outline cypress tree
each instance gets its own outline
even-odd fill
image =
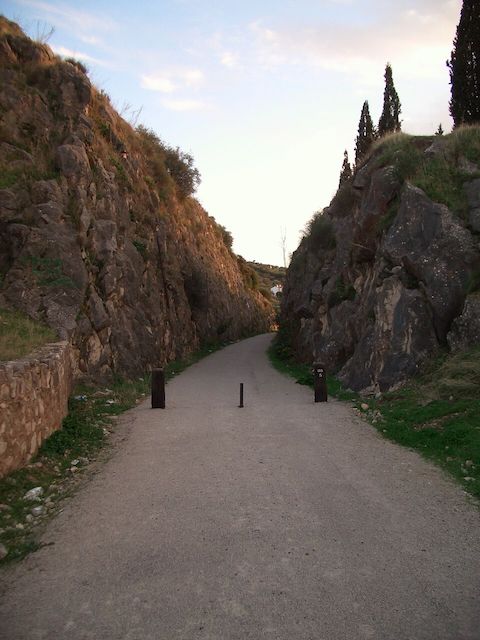
[[[463,4],[450,59],[446,64],[449,68],[451,89],[450,112],[456,127],[464,123],[480,123],[480,2],[476,0],[463,0]]]
[[[358,129],[358,134],[356,139],[355,154],[355,165],[358,165],[359,161],[365,156],[375,138],[375,129],[370,114],[368,101],[365,101],[362,108]]]
[[[394,86],[391,64],[387,63],[385,71],[385,85],[383,110],[379,121],[378,130],[379,138],[390,132],[397,132],[401,130],[401,123],[399,118],[401,111],[401,106],[399,98]]]
[[[344,158],[340,175],[339,188],[347,181],[352,177],[352,170],[349,162],[347,149],[344,152]]]

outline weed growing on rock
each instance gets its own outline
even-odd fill
[[[147,248],[145,243],[138,240],[133,240],[133,244],[138,252],[142,257],[146,261],[148,257],[148,253]]]
[[[64,274],[62,260],[59,258],[55,258],[32,256],[24,258],[24,262],[31,267],[32,274],[40,286],[53,287],[75,288],[77,286],[72,279]]]
[[[356,291],[353,285],[345,283],[345,282],[341,276],[337,278],[335,288],[330,294],[328,298],[328,304],[330,308],[335,306],[346,300],[354,300],[356,296]]]

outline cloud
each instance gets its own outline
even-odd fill
[[[204,80],[204,75],[202,71],[197,69],[193,69],[191,70],[187,69],[185,70],[181,70],[178,72],[178,77],[183,81],[186,86],[194,86],[202,84]]]
[[[67,58],[74,58],[81,61],[90,62],[102,66],[108,66],[107,63],[91,56],[85,53],[67,48],[63,46],[51,45],[52,50],[58,55]]]
[[[418,52],[430,59],[443,50],[442,60],[447,57],[454,33],[451,26],[459,19],[459,0],[429,0],[417,1],[414,9],[408,0],[400,0],[393,8],[389,3],[379,6],[375,14],[365,13],[361,24],[328,22],[311,25],[281,25],[273,27],[259,20],[252,22],[249,26],[257,61],[262,68],[270,70],[284,65],[311,66],[351,74],[360,81],[371,81],[378,72],[379,61],[383,64],[387,61],[401,64],[405,57],[412,63],[412,53]],[[423,64],[413,63],[409,70],[404,65],[404,70],[414,76],[435,73]]]
[[[157,76],[141,75],[141,86],[146,89],[159,92],[166,93],[171,93],[175,91],[177,87],[173,83],[168,77]]]
[[[181,112],[194,111],[204,110],[207,106],[204,102],[196,100],[182,99],[172,100],[168,99],[162,101],[162,105],[166,108],[170,110]]]
[[[53,24],[60,24],[78,33],[95,31],[106,32],[117,29],[118,25],[108,14],[96,14],[76,9],[64,4],[57,4],[46,2],[39,0],[17,0],[19,4],[30,7],[42,12]]]
[[[102,45],[103,41],[99,38],[95,36],[87,35],[82,35],[81,34],[80,39],[81,40],[87,44],[94,45]]]
[[[221,54],[220,61],[222,65],[227,67],[229,68],[233,68],[237,66],[238,64],[238,56],[229,51],[226,51]]]
[[[141,75],[141,86],[146,89],[163,93],[172,93],[180,89],[196,87],[202,84],[204,80],[204,73],[198,69],[185,69],[177,68],[163,71],[158,73],[148,74]]]

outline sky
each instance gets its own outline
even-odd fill
[[[328,205],[336,191],[345,148],[352,159],[363,100],[368,100],[372,117],[377,124],[382,109],[385,65],[389,61],[402,107],[402,130],[412,134],[433,134],[441,123],[447,133],[453,127],[448,108],[450,89],[447,65],[461,10],[461,0],[114,0],[62,0],[0,0],[0,12],[20,25],[32,38],[48,38],[48,43],[58,55],[77,58],[87,65],[92,82],[108,93],[116,109],[130,122],[150,127],[168,144],[192,154],[203,179],[196,195],[208,213],[233,234],[235,252],[250,260],[283,266],[283,247],[288,257],[297,248],[303,228],[314,213]]]

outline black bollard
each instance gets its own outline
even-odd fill
[[[151,388],[151,398],[152,408],[158,408],[165,409],[165,375],[163,369],[152,369]]]
[[[242,383],[240,383],[240,401],[239,408],[244,408],[244,384]]]
[[[328,397],[326,379],[326,373],[325,368],[322,364],[318,363],[313,363],[314,385],[314,399],[315,403],[320,402],[327,402]]]

